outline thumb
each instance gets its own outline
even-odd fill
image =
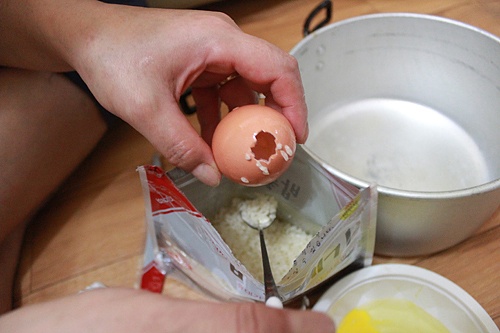
[[[203,323],[204,332],[236,332],[275,333],[301,333],[305,332],[312,333],[331,333],[335,332],[335,327],[333,322],[327,315],[318,312],[298,310],[291,310],[287,309],[283,310],[266,307],[262,304],[241,302],[243,303],[228,303],[220,304],[211,307],[212,310],[198,312],[199,323]],[[193,332],[197,331],[193,328]]]

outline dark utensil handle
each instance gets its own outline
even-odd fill
[[[259,229],[260,242],[261,248],[263,267],[264,276],[265,296],[266,300],[273,296],[278,297],[281,301],[281,298],[278,292],[272,272],[270,265],[269,259],[265,242],[263,231],[262,229]]]
[[[332,9],[333,5],[331,0],[325,0],[315,8],[313,10],[306,19],[303,28],[303,33],[304,37],[308,35],[318,29],[324,26],[331,20],[332,14]],[[322,10],[325,10],[325,18],[320,22],[312,28],[310,27],[312,22],[316,17]]]

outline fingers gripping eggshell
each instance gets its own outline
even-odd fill
[[[293,159],[296,148],[296,140],[294,132],[288,120],[279,112],[269,107],[258,105],[247,105],[231,110],[221,121],[216,128],[212,141],[212,150],[219,170],[228,178],[238,183],[249,186],[258,186],[267,184],[275,180],[286,171]]]

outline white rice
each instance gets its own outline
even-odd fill
[[[248,224],[256,229],[261,228],[266,229],[276,218],[277,208],[278,204],[277,200],[271,196],[259,195],[255,198],[246,200],[240,202],[238,206],[242,219]]]
[[[263,281],[263,274],[259,236],[258,231],[248,226],[243,220],[241,216],[241,209],[245,210],[250,213],[259,215],[269,210],[268,205],[277,205],[276,199],[270,196],[264,195],[258,195],[254,200],[238,198],[234,198],[230,206],[221,209],[212,221],[213,225],[226,243],[232,250],[234,255],[248,270],[256,279]],[[264,232],[269,259],[275,280],[279,282],[292,266],[294,260],[306,246],[312,237],[303,230],[296,226],[290,223],[276,219]]]

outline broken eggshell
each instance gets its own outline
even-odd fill
[[[212,149],[216,163],[222,174],[233,181],[246,186],[258,186],[267,184],[273,181],[286,171],[293,159],[296,148],[296,141],[294,132],[288,120],[279,112],[269,107],[258,105],[247,105],[233,109],[223,118],[216,128],[212,141]]]

